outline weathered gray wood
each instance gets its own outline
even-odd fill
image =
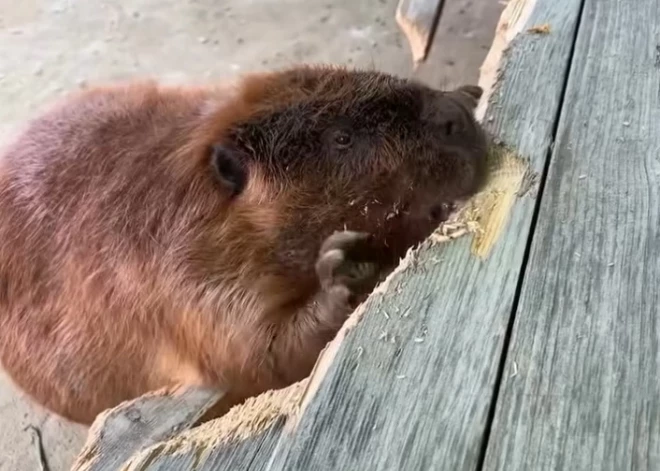
[[[484,469],[493,470],[660,470],[660,60],[660,3],[656,0],[586,0],[562,114],[524,282]],[[556,33],[557,24],[550,20],[551,35]]]
[[[413,57],[413,62],[417,63],[425,59],[431,42],[435,27],[442,9],[443,0],[400,0],[397,8],[395,17],[399,26],[406,36],[410,46]]]
[[[499,241],[484,261],[470,256],[467,238],[441,247],[423,247],[407,270],[402,270],[383,294],[373,297],[358,326],[347,335],[316,392],[309,400],[289,444],[279,447],[272,469],[426,469],[443,470],[476,469],[482,448],[498,367],[536,199],[534,190],[517,200]],[[517,22],[506,19],[507,28],[520,31],[505,54],[484,120],[489,130],[529,158],[534,172],[542,171],[552,138],[580,9],[580,0],[538,0],[535,5],[512,1],[507,8],[508,16],[516,12]],[[527,27],[546,22],[553,25],[552,35],[527,35]]]
[[[225,470],[244,470],[256,471],[268,469],[270,457],[274,454],[280,438],[284,432],[285,422],[294,415],[307,385],[307,379],[287,388],[275,391],[270,391],[247,401],[231,410],[219,419],[207,422],[196,428],[146,449],[132,457],[126,464],[124,471],[137,471],[194,470],[198,471]]]
[[[220,391],[202,388],[188,388],[180,387],[169,390],[163,390],[148,394],[131,401],[127,401],[99,415],[90,429],[87,442],[72,467],[72,471],[114,471],[120,469],[127,459],[144,448],[161,441],[166,440],[193,426],[203,414],[218,402],[224,394]]]
[[[398,271],[351,318],[322,355],[295,412],[265,413],[255,433],[226,437],[227,417],[189,432],[135,457],[131,469],[149,470],[160,469],[239,469],[249,463],[249,469],[286,470],[333,469],[426,469],[443,470],[478,469],[504,341],[536,201],[535,190],[520,177],[518,196],[492,250],[477,250],[486,258],[480,259],[471,254],[469,237],[439,246],[428,243],[407,258]],[[543,170],[553,135],[580,7],[580,0],[538,0],[538,4],[512,0],[505,12],[482,81],[491,100],[484,117],[487,128],[528,157],[534,173]],[[526,28],[545,21],[553,24],[552,35],[527,35]],[[505,55],[501,53],[516,36]],[[217,434],[208,432],[217,426]]]

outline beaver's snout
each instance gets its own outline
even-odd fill
[[[448,220],[454,214],[458,207],[457,203],[451,202],[449,203],[442,203],[431,206],[428,215],[432,222],[439,224],[444,222]]]

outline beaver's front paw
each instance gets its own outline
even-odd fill
[[[353,303],[357,300],[370,293],[378,282],[379,268],[377,261],[368,259],[372,245],[371,235],[367,233],[350,231],[340,231],[329,236],[322,245],[316,265],[316,270],[322,289],[329,293],[335,293],[339,296],[346,296],[349,303]]]

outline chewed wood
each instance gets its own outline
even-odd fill
[[[71,471],[113,471],[119,469],[132,455],[153,444],[168,439],[193,426],[202,415],[222,398],[223,392],[216,390],[192,387],[188,388],[181,387],[170,390],[161,390],[124,403],[101,414],[92,425],[87,442],[73,466]]]
[[[655,0],[637,0],[633,6],[625,0],[586,0],[579,30],[562,113],[519,304],[484,469],[516,471],[561,469],[611,471],[660,469],[660,202],[660,65],[657,60],[660,41],[660,4]],[[549,19],[550,33],[537,39],[546,42],[562,25]]]
[[[440,245],[425,244],[390,281],[388,288],[373,295],[365,306],[360,320],[333,349],[325,368],[313,375],[314,391],[305,395],[302,410],[280,430],[268,429],[266,438],[259,436],[212,449],[198,463],[202,470],[217,462],[217,469],[231,469],[221,464],[240,449],[248,450],[253,469],[283,470],[332,469],[476,469],[488,423],[488,414],[495,388],[498,367],[535,204],[536,192],[532,184],[519,193],[499,236],[484,261],[471,254],[469,236]],[[523,27],[549,21],[556,25],[551,36],[518,35],[507,50],[485,119],[486,128],[528,159],[532,172],[541,173],[552,139],[579,12],[579,2],[555,2],[539,1]]]
[[[343,330],[322,355],[295,410],[263,408],[265,427],[241,436],[226,431],[226,418],[155,446],[134,462],[137,470],[237,469],[264,470],[365,470],[388,469],[479,470],[489,429],[490,413],[498,382],[498,373],[538,196],[534,176],[543,172],[554,135],[580,11],[580,0],[538,0],[528,11],[520,0],[513,5],[526,14],[509,15],[522,23],[510,22],[506,27],[517,34],[504,34],[495,47],[503,49],[490,57],[500,57],[499,72],[486,96],[490,97],[482,119],[489,132],[525,158],[530,173],[519,179],[519,187],[507,211],[498,212],[486,249],[473,254],[473,242],[470,236],[435,245],[431,239],[409,255],[399,268],[347,322]],[[526,34],[527,28],[544,23],[553,25],[548,35]],[[206,433],[217,425],[217,433]]]
[[[315,396],[304,411],[290,442],[279,448],[272,469],[430,469],[439,470],[476,469],[485,435],[505,333],[508,324],[536,200],[536,192],[532,189],[515,202],[499,238],[484,261],[470,254],[470,238],[465,238],[438,246],[427,246],[418,252],[416,260],[380,298],[373,298],[360,323],[345,339]],[[522,28],[545,22],[553,24],[553,33],[545,36],[518,34],[506,52],[484,121],[489,130],[527,158],[534,172],[542,172],[553,136],[580,8],[580,1],[538,1]]]
[[[286,388],[268,392],[253,398],[234,408],[219,419],[206,422],[191,431],[187,431],[143,450],[132,457],[126,464],[124,471],[135,471],[144,470],[148,466],[150,470],[190,469],[201,470],[227,469],[232,470],[255,470],[260,469],[267,464],[258,462],[272,453],[283,430],[285,420],[293,414],[297,408],[308,381],[304,380]]]

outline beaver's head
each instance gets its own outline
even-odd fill
[[[424,239],[449,215],[455,204],[470,197],[479,189],[484,177],[487,147],[485,135],[472,115],[482,90],[476,86],[464,86],[449,92],[437,91],[421,84],[373,71],[355,71],[326,67],[305,67],[279,72],[249,76],[242,82],[243,115],[229,125],[213,147],[210,163],[220,184],[237,211],[252,209],[256,219],[254,225],[270,227],[272,264],[286,270],[311,270],[320,244],[332,231],[346,229],[370,232],[392,260],[398,260],[408,248]]]

